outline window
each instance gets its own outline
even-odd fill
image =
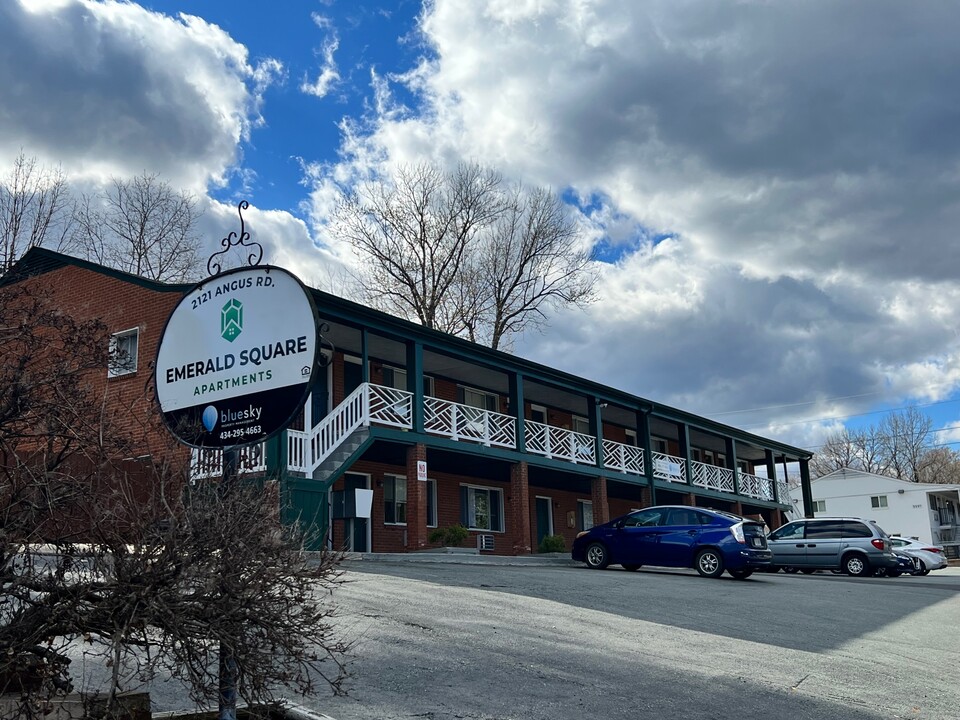
[[[470,388],[462,387],[463,404],[473,407],[486,410],[495,411],[499,411],[499,403],[498,396],[494,394]]]
[[[638,445],[638,438],[636,430],[626,429],[625,432],[626,439],[625,440],[625,444],[635,447],[639,446]]]
[[[806,539],[841,539],[843,523],[840,521],[830,521],[824,520],[822,521],[811,521],[807,523],[806,534]]]
[[[396,476],[387,475],[384,479],[384,524],[406,524],[406,508],[407,500],[406,477]]]
[[[461,522],[470,529],[503,532],[503,494],[500,489],[465,485],[461,487]]]
[[[822,513],[826,512],[826,504],[825,500],[813,500],[813,509],[814,513]]]
[[[871,507],[874,509],[888,508],[887,495],[880,495],[878,496],[871,496],[870,500],[871,502]]]
[[[653,437],[651,440],[652,451],[664,454],[668,454],[668,445],[665,439]]]
[[[531,414],[530,419],[535,422],[542,424],[547,424],[547,411],[544,406],[536,405],[531,405]]]
[[[587,530],[593,527],[594,523],[593,518],[593,506],[592,501],[578,500],[578,517],[580,525],[580,530]]]
[[[861,522],[853,521],[841,521],[842,533],[842,538],[871,538],[874,536],[871,528]]]
[[[572,421],[572,427],[575,432],[590,435],[590,424],[588,419],[580,416],[573,416]]]
[[[769,535],[769,540],[796,540],[804,538],[804,532],[805,522],[795,522],[784,526]]]
[[[428,527],[437,527],[437,508],[436,481],[432,479],[427,479],[426,484],[426,523]]]
[[[113,334],[110,340],[108,370],[108,377],[115,377],[135,373],[137,369],[139,328],[135,328]]]
[[[623,522],[624,527],[653,527],[658,525],[665,511],[660,509],[644,510],[633,513],[625,518]]]
[[[408,390],[406,370],[385,365],[382,369],[382,385],[396,389],[406,391]],[[423,388],[425,396],[435,397],[434,390],[434,378],[429,376],[423,375]]]

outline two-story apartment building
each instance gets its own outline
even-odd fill
[[[779,526],[791,504],[785,470],[796,467],[809,500],[809,452],[536,363],[419,326],[317,290],[311,291],[324,331],[326,362],[297,421],[278,439],[241,451],[241,469],[278,478],[289,517],[317,528],[317,541],[358,551],[403,552],[428,548],[431,529],[459,523],[470,529],[471,542],[499,555],[532,553],[546,535],[562,535],[568,547],[579,530],[637,508],[659,503],[696,505],[763,517],[771,528]],[[25,255],[3,282],[29,282],[53,289],[65,312],[103,319],[132,360],[120,372],[104,370],[104,381],[115,393],[142,388],[152,375],[152,362],[167,316],[190,287],[157,283],[36,247]],[[187,451],[193,483],[220,476],[220,450]],[[145,399],[138,412],[157,412]]]

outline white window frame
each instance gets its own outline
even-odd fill
[[[814,513],[826,513],[826,500],[813,500],[813,509]]]
[[[668,450],[669,448],[668,441],[665,439],[657,437],[651,437],[651,448],[653,452],[657,452],[663,454],[669,454]]]
[[[499,412],[499,397],[497,394],[467,386],[461,386],[463,393],[463,404],[470,407],[485,411],[489,411],[488,404],[489,399],[493,398],[492,404],[495,412]],[[470,402],[467,397],[468,393],[483,398],[483,405],[476,405]]]
[[[139,327],[135,327],[112,334],[110,339],[108,369],[108,379],[137,373],[139,349]],[[121,352],[120,343],[133,337],[133,351],[121,350],[129,355],[123,363],[116,360],[116,355]]]
[[[407,525],[407,479],[404,475],[392,474],[385,474],[384,479],[384,525],[392,525],[403,526]],[[394,506],[394,518],[399,516],[398,509],[402,504],[402,511],[403,521],[397,520],[387,521],[387,487],[388,483],[392,483],[394,500],[392,501]],[[397,482],[403,481],[403,498],[402,502],[397,499]]]
[[[872,509],[886,509],[888,506],[888,502],[887,495],[879,495],[875,496],[871,496],[870,499]]]
[[[593,511],[593,504],[592,500],[588,500],[578,499],[578,522],[581,531],[589,530],[591,528],[595,526]],[[589,528],[586,525],[586,510],[589,506],[590,522]]]
[[[630,429],[625,429],[625,444],[635,447],[639,447],[638,442],[638,436],[637,431]]]
[[[581,434],[590,435],[590,426],[589,419],[578,415],[572,415],[572,427],[573,431]]]
[[[467,489],[467,497],[468,505],[466,510],[468,530],[498,533],[505,533],[504,501],[504,491],[500,488],[487,486],[467,484],[460,485]],[[486,492],[492,507],[494,493],[497,495],[499,503],[499,510],[500,528],[485,528],[476,525],[476,503],[474,494],[478,492]],[[492,523],[492,513],[488,512],[491,516],[491,525]]]

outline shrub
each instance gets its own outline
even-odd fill
[[[538,548],[538,553],[566,552],[565,542],[562,536],[558,535],[547,535],[542,540]]]
[[[433,544],[439,544],[443,546],[454,547],[460,546],[469,536],[468,530],[460,524],[456,524],[448,527],[438,528],[432,531],[429,536],[429,542]]]

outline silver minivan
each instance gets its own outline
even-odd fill
[[[832,517],[828,518],[810,518],[793,521],[782,526],[768,536],[768,546],[773,555],[773,565],[778,568],[812,571],[820,569],[838,570],[854,576],[865,576],[880,568],[897,568],[898,564],[888,534],[873,521],[852,517]]]

